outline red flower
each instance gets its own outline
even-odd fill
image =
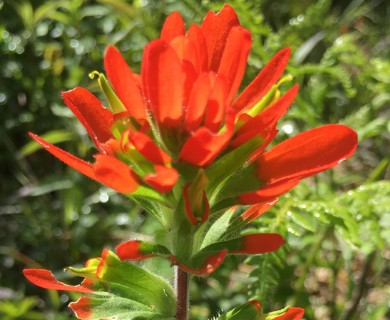
[[[298,92],[298,86],[294,86],[280,98],[278,88],[285,79],[278,81],[285,69],[290,55],[290,49],[286,48],[277,53],[242,93],[237,94],[243,77],[252,40],[249,32],[240,25],[236,13],[226,4],[218,14],[208,13],[201,26],[191,25],[186,33],[182,17],[176,12],[170,15],[165,22],[159,39],[153,41],[145,47],[140,75],[134,73],[116,48],[111,46],[105,51],[104,64],[109,82],[104,75],[94,72],[108,101],[108,108],[103,107],[100,101],[85,89],[79,88],[63,93],[63,99],[84,126],[94,142],[98,151],[93,164],[75,157],[31,133],[33,138],[55,156],[81,173],[133,198],[147,211],[151,211],[163,221],[178,224],[174,228],[180,241],[192,236],[199,225],[207,223],[212,215],[219,213],[239,204],[254,205],[241,215],[241,219],[230,220],[241,227],[263,213],[277,201],[277,197],[293,188],[302,179],[332,167],[353,154],[357,144],[357,134],[344,125],[330,124],[299,134],[266,151],[277,132],[277,122],[287,111]],[[218,257],[217,261],[223,260],[221,243],[233,246],[225,248],[231,253],[260,253],[276,250],[282,243],[280,239],[266,234],[268,243],[238,239],[224,238],[222,234],[202,247],[193,248],[193,257],[188,265],[184,249],[169,248],[171,261],[190,270],[200,270],[210,257]],[[210,223],[200,231],[204,234],[195,235],[200,238],[212,228]],[[225,222],[227,231],[230,222]]]
[[[87,130],[99,151],[94,164],[83,161],[50,144],[35,135],[30,135],[51,153],[70,166],[84,174],[122,193],[144,196],[144,191],[151,188],[163,193],[169,193],[178,181],[178,177],[186,175],[182,168],[186,163],[195,173],[198,167],[210,167],[221,155],[231,153],[247,143],[254,143],[253,150],[242,159],[232,159],[241,162],[241,167],[250,161],[259,183],[250,190],[235,195],[240,202],[250,204],[272,199],[293,187],[300,179],[331,167],[352,154],[356,146],[356,134],[349,128],[339,125],[323,126],[290,139],[267,152],[263,152],[277,132],[276,124],[292,102],[297,92],[297,85],[274,102],[279,79],[287,64],[291,49],[284,49],[278,53],[243,92],[237,96],[237,91],[242,80],[251,43],[250,33],[240,25],[236,13],[226,4],[219,14],[209,12],[201,26],[191,25],[186,33],[181,16],[175,12],[168,17],[163,27],[160,38],[149,43],[144,50],[141,75],[134,74],[118,50],[110,45],[103,60],[113,91],[103,75],[99,74],[99,82],[108,99],[111,110],[104,108],[98,99],[82,87],[63,93],[63,99]],[[186,185],[192,182],[191,178],[182,180]]]

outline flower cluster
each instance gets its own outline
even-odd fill
[[[155,216],[167,230],[166,242],[157,244],[133,239],[118,246],[117,253],[121,260],[139,260],[158,255],[165,257],[185,271],[199,275],[211,273],[221,264],[226,254],[258,254],[277,250],[284,242],[279,234],[240,234],[246,225],[275,204],[279,196],[290,190],[302,179],[332,167],[353,154],[357,143],[356,133],[346,126],[334,124],[326,125],[297,135],[267,150],[277,133],[277,123],[292,103],[298,91],[298,86],[294,86],[281,97],[278,87],[290,77],[281,78],[289,59],[290,49],[286,48],[277,53],[255,78],[241,93],[237,94],[243,77],[252,40],[249,31],[242,27],[233,9],[226,4],[218,14],[208,13],[201,25],[191,25],[186,32],[181,15],[176,12],[171,14],[164,23],[160,37],[146,45],[143,56],[141,74],[134,73],[118,50],[111,45],[107,50],[104,58],[105,74],[93,71],[91,78],[97,76],[99,84],[108,101],[106,108],[91,92],[79,87],[62,94],[64,101],[87,130],[98,151],[93,163],[82,160],[51,144],[34,134],[30,135],[49,152],[74,169],[131,198],[146,211]]]
[[[150,212],[158,205],[169,209],[155,214],[164,224],[182,227],[187,234],[187,221],[197,229],[211,218],[238,204],[254,205],[241,215],[242,220],[247,222],[255,218],[275,203],[278,196],[288,191],[303,178],[332,167],[352,155],[357,143],[356,133],[348,127],[340,125],[326,125],[295,136],[266,151],[267,147],[277,133],[276,125],[293,101],[299,88],[295,86],[279,98],[278,81],[286,67],[290,52],[288,48],[277,53],[243,92],[237,95],[244,73],[251,42],[251,34],[240,25],[236,13],[228,4],[217,15],[210,11],[201,26],[192,25],[186,33],[183,20],[177,12],[170,15],[165,22],[159,39],[153,41],[145,47],[140,75],[133,73],[116,47],[109,46],[104,61],[108,82],[103,74],[95,73],[109,104],[107,108],[90,92],[80,87],[62,94],[65,102],[84,126],[95,143],[98,151],[92,164],[75,157],[31,133],[33,138],[55,156],[81,173],[129,196]],[[274,250],[283,242],[275,235],[264,235],[254,239],[250,237],[225,241],[224,245],[218,245],[217,262],[225,253],[260,253]],[[133,254],[124,256],[138,258],[161,252],[149,244],[140,247],[138,241],[126,245]],[[176,263],[180,263],[181,258],[189,258],[172,245]],[[199,247],[189,249],[193,256],[199,253]],[[135,254],[134,247],[149,249]],[[207,253],[215,252],[216,248],[209,249]],[[202,227],[204,235],[209,228]],[[204,264],[207,255],[202,255]],[[262,248],[256,250],[256,243]],[[227,245],[232,242],[232,249]]]

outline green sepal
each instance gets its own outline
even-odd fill
[[[224,209],[217,205],[224,200],[229,199],[236,199],[240,195],[244,193],[256,191],[260,188],[262,184],[256,174],[256,167],[255,163],[251,163],[251,164],[238,170],[236,173],[228,177],[220,186],[216,192],[215,192],[209,202],[218,206],[219,210]]]
[[[167,256],[171,255],[171,253],[165,246],[142,241],[141,243],[140,241],[140,247],[139,249],[141,253],[146,255],[149,254],[157,255],[162,256]]]
[[[90,279],[94,280],[98,280],[96,276],[96,274],[97,268],[101,260],[100,258],[94,258],[88,260],[85,267],[82,268],[68,267],[65,270],[69,272],[74,275],[81,277]]]
[[[238,237],[240,238],[236,238],[228,240],[217,242],[210,245],[206,247],[201,250],[191,258],[191,265],[195,266],[197,268],[201,266],[207,258],[216,254],[222,251],[223,250],[234,251],[238,251],[242,249],[243,239],[242,237]]]
[[[260,320],[260,304],[257,302],[252,301],[254,302],[249,302],[241,306],[235,308],[231,310],[225,314],[217,318],[216,320],[244,320],[242,319],[249,320]]]
[[[155,311],[151,308],[137,302],[110,294],[101,298],[92,297],[94,298],[86,298],[88,305],[89,320],[111,319],[122,320],[135,320],[158,319],[173,319],[173,317],[166,317]],[[70,305],[77,312],[77,302]]]
[[[195,236],[196,241],[198,249],[202,249],[219,241],[220,241],[229,229],[231,225],[231,221],[235,214],[235,210],[231,208],[223,213],[218,217],[213,216],[196,231]]]
[[[126,111],[126,108],[117,96],[105,77],[103,73],[100,73],[96,71],[89,73],[89,78],[93,79],[96,74],[98,77],[98,82],[101,89],[106,97],[108,101],[109,105],[111,111],[116,114]]]
[[[112,291],[117,292],[131,300],[141,303],[147,306],[158,313],[166,317],[172,317],[175,313],[175,309],[176,301],[174,292],[171,286],[162,278],[152,273],[127,262],[121,261],[113,252],[106,250],[103,254],[102,261],[98,268],[97,275],[99,279],[108,283]]]
[[[277,99],[280,94],[281,93],[277,90],[282,83],[293,80],[291,75],[287,75],[278,81],[279,82],[271,87],[271,88],[262,99],[258,102],[248,111],[246,113],[251,116],[254,117],[261,113],[261,112],[269,106]]]
[[[127,196],[130,198],[134,198],[132,197],[141,198],[147,200],[156,201],[160,203],[168,206],[170,204],[165,196],[151,188],[144,186],[138,186],[136,190],[132,193]]]
[[[256,136],[223,156],[206,169],[206,174],[209,180],[209,184],[207,190],[214,192],[209,200],[210,204],[214,203],[214,194],[218,194],[218,190],[223,186],[226,179],[236,172],[243,168],[245,164],[248,160],[251,154],[256,150],[263,144],[264,140],[257,136]]]
[[[271,320],[280,316],[286,313],[290,308],[290,306],[287,306],[282,309],[274,311],[268,313],[263,315],[261,318],[262,319],[267,320]]]

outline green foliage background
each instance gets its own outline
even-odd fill
[[[303,182],[292,192],[281,198],[279,204],[253,224],[254,229],[283,233],[288,244],[276,253],[243,259],[238,257],[230,258],[212,277],[196,279],[192,288],[192,319],[210,318],[252,298],[260,299],[266,311],[289,304],[306,308],[305,319],[343,320],[352,319],[376,320],[390,319],[390,171],[390,4],[387,0],[311,1],[234,0],[229,2],[236,10],[242,24],[252,32],[253,45],[244,82],[248,83],[279,49],[290,45],[293,51],[288,71],[301,86],[299,97],[279,126],[278,141],[324,123],[345,123],[359,132],[359,148],[352,158],[335,169]],[[42,266],[54,270],[60,279],[68,280],[62,270],[64,266],[81,264],[89,257],[98,256],[103,247],[112,248],[121,241],[145,233],[151,237],[158,237],[159,230],[153,220],[141,212],[124,198],[69,169],[29,141],[27,131],[33,131],[84,159],[90,159],[92,146],[84,130],[61,101],[60,92],[80,85],[99,95],[96,83],[88,78],[88,72],[95,70],[103,71],[102,58],[107,44],[116,44],[134,70],[139,70],[144,45],[157,36],[166,15],[179,9],[187,23],[200,22],[209,9],[220,10],[223,1],[91,0],[0,0],[0,175],[0,319],[68,319],[72,316],[64,306],[72,297],[64,293],[49,292],[32,286],[21,275],[22,268]],[[159,260],[150,260],[145,266],[171,278],[169,265]],[[286,91],[291,84],[286,83],[282,89]]]

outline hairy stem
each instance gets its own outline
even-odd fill
[[[174,267],[175,279],[175,288],[177,300],[176,307],[176,320],[188,320],[189,300],[189,277],[187,272],[183,271],[178,267],[176,266]]]

